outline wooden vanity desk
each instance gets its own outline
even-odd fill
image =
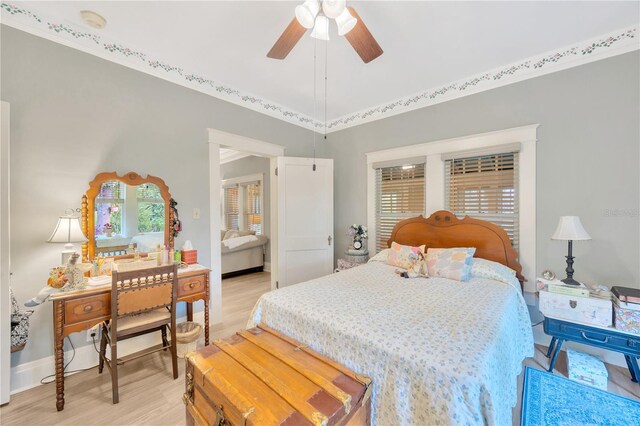
[[[96,287],[92,287],[82,290],[57,293],[52,295],[53,309],[54,345],[56,388],[56,405],[58,412],[64,409],[64,359],[63,342],[65,337],[72,333],[87,330],[105,320],[110,319],[111,309],[111,283]],[[189,267],[178,271],[178,302],[187,302],[187,321],[193,321],[193,301],[204,300],[204,317],[205,345],[209,345],[209,276],[210,270],[201,265],[190,265]],[[98,359],[96,355],[96,363]]]

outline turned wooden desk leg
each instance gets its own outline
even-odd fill
[[[205,342],[205,346],[209,346],[209,298],[207,297],[205,301],[204,312],[204,322]]]
[[[205,346],[209,346],[209,334],[210,330],[209,323],[209,317],[210,295],[210,278],[209,274],[205,274],[205,294],[206,296],[204,302],[204,320],[205,342]]]
[[[54,331],[54,346],[55,368],[56,390],[56,403],[57,411],[62,411],[64,407],[64,360],[63,343],[64,339],[63,332],[63,321],[64,301],[53,301]]]

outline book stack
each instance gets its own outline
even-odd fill
[[[640,290],[631,288],[614,286],[611,290],[613,297],[615,320],[615,329],[640,335]]]
[[[590,293],[589,289],[582,283],[578,286],[572,285],[568,285],[557,279],[552,280],[548,280],[541,278],[537,278],[537,286],[538,290],[547,291],[551,293],[560,294],[579,297],[589,297]]]

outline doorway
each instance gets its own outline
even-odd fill
[[[222,253],[221,232],[225,227],[222,210],[214,207],[216,200],[221,200],[224,193],[222,185],[223,177],[221,167],[221,148],[234,151],[236,156],[250,156],[261,158],[263,162],[268,161],[268,170],[265,170],[262,182],[263,188],[269,184],[269,218],[277,218],[277,197],[275,172],[277,165],[277,157],[284,155],[284,147],[269,143],[213,129],[208,129],[209,135],[210,185],[210,199],[212,204],[210,210],[211,259],[210,298],[210,322],[209,326],[222,323]],[[277,221],[270,219],[268,248],[269,254],[270,288],[275,290],[278,275],[277,258]],[[263,203],[263,214],[267,215]],[[266,234],[266,229],[262,228]]]

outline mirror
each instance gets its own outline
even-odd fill
[[[100,173],[89,185],[89,189],[82,199],[82,228],[89,241],[83,245],[83,260],[88,261],[101,254],[105,256],[116,256],[125,254],[131,245],[139,252],[148,252],[153,250],[159,245],[173,247],[173,234],[172,225],[174,220],[169,189],[162,179],[152,176],[142,177],[133,171],[121,177],[114,173]]]

